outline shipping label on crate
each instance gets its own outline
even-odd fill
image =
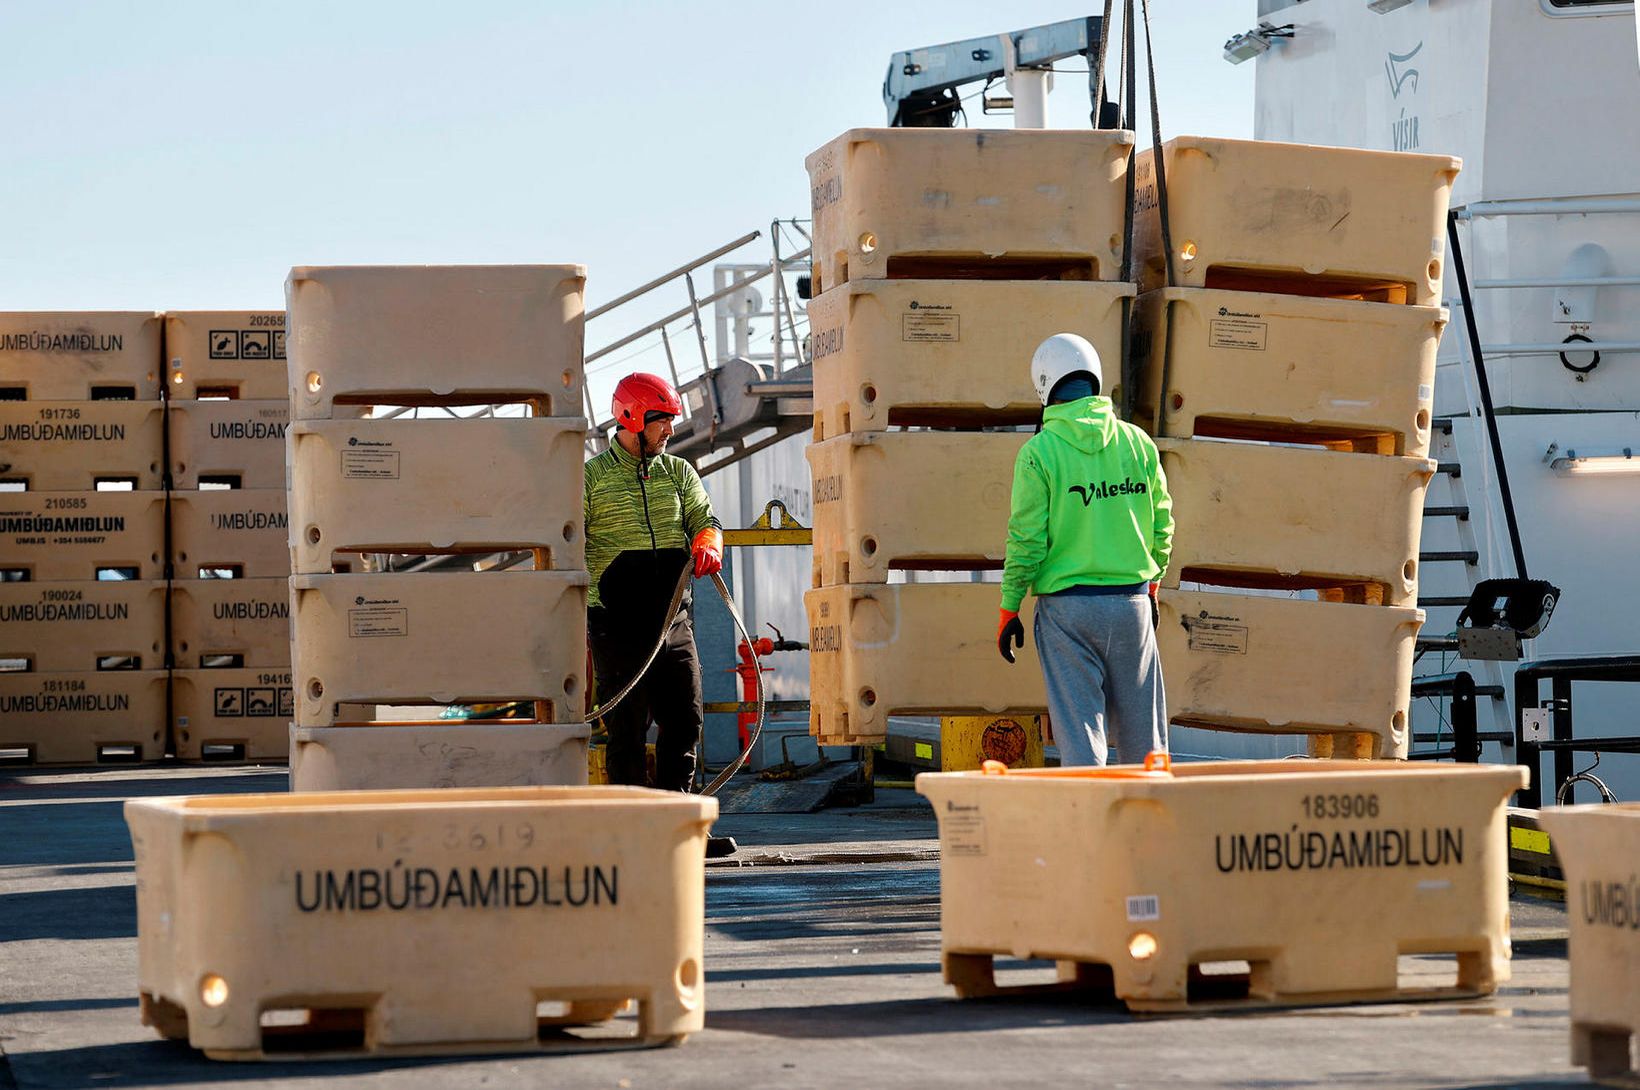
[[[978,804],[966,804],[947,799],[941,816],[940,826],[944,841],[944,849],[954,856],[981,857],[987,855],[986,823]]]
[[[908,303],[908,309],[901,317],[901,340],[905,342],[960,342],[960,315],[949,306],[913,300]]]
[[[354,600],[354,608],[348,609],[349,638],[408,637],[409,633],[408,609],[400,604],[399,599],[369,599],[358,595]]]
[[[101,544],[110,536],[125,532],[127,521],[125,514],[102,513],[91,497],[68,495],[33,502],[33,498],[11,505],[0,504],[0,537],[12,538],[18,545]]]
[[[0,594],[0,623],[39,624],[85,623],[99,625],[129,621],[132,614],[132,603],[128,600],[118,600],[97,592],[112,590],[116,592],[133,584],[129,580],[115,583],[93,582],[79,586],[25,583],[7,585],[4,590],[15,593]]]
[[[1238,618],[1213,614],[1204,608],[1195,617],[1186,616],[1182,620],[1188,634],[1188,650],[1216,654],[1233,654],[1244,655],[1248,653],[1249,627]]]
[[[342,478],[365,480],[399,480],[401,475],[402,452],[396,449],[393,441],[369,440],[350,435],[347,440],[347,449],[340,451],[340,470]]]
[[[1222,305],[1209,323],[1209,346],[1215,348],[1260,351],[1266,351],[1268,344],[1268,323],[1261,314],[1233,311]]]

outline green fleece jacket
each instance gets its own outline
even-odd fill
[[[1126,585],[1155,580],[1168,568],[1174,525],[1166,482],[1155,445],[1139,427],[1117,419],[1110,398],[1095,396],[1046,407],[1042,431],[1027,442],[1016,458],[1002,588],[1002,608],[1017,611],[1027,590],[1041,596],[1079,585]]]

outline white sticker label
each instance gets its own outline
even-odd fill
[[[1256,351],[1266,351],[1267,343],[1268,323],[1257,320],[1257,315],[1213,318],[1210,323],[1209,337],[1210,347],[1228,349]]]
[[[341,452],[341,473],[344,478],[359,479],[400,479],[400,452],[388,450],[367,450],[346,450]]]
[[[1126,913],[1128,921],[1133,922],[1160,920],[1159,895],[1148,895],[1130,896],[1126,897]]]
[[[1428,384],[1420,384],[1418,387],[1418,400],[1421,402],[1428,402],[1432,400],[1433,392],[1432,386]]]
[[[1216,621],[1190,620],[1188,624],[1187,646],[1189,650],[1218,654],[1247,654],[1249,630],[1247,626]]]
[[[952,313],[920,313],[902,315],[902,342],[956,342],[960,340],[960,315]]]
[[[350,638],[408,637],[408,610],[401,607],[367,607],[348,610]]]
[[[953,856],[985,856],[987,852],[985,821],[977,805],[962,805],[947,800],[945,813],[941,815],[941,829],[946,850]]]

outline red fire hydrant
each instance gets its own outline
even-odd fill
[[[757,656],[766,656],[776,651],[802,650],[808,648],[806,643],[785,639],[779,629],[769,623],[770,628],[775,632],[775,638],[760,637],[750,644],[744,639],[738,642],[737,650],[740,661],[733,669],[741,678],[741,701],[745,704],[755,704],[758,692],[757,675],[759,671],[753,657],[754,649]],[[755,711],[744,710],[737,713],[737,725],[740,744],[743,750],[750,743],[750,730],[757,720]],[[774,667],[763,665],[761,672],[771,672]]]

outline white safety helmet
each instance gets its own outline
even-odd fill
[[[1102,391],[1104,387],[1101,362],[1097,351],[1088,340],[1078,334],[1060,333],[1049,337],[1036,348],[1031,361],[1031,376],[1033,385],[1042,404],[1046,406],[1053,388],[1065,377],[1077,372],[1088,372],[1093,376],[1097,389]]]

